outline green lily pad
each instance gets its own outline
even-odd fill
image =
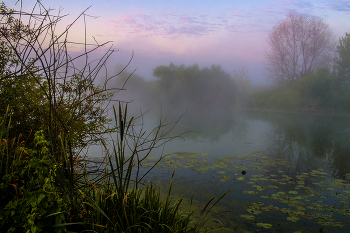
[[[264,223],[257,223],[256,225],[259,227],[266,229],[267,229],[272,227],[272,224]]]
[[[258,195],[258,192],[254,191],[244,191],[244,193],[247,193],[253,195]]]
[[[253,215],[246,215],[242,214],[239,216],[247,220],[254,220],[255,218],[255,216]]]
[[[261,211],[254,209],[247,209],[248,212],[252,214],[258,214],[263,213]]]
[[[296,222],[300,220],[300,218],[298,216],[292,215],[288,217],[287,216],[287,220],[294,222]]]

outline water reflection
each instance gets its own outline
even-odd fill
[[[175,122],[185,112],[172,132],[173,135],[179,135],[184,133],[183,140],[171,142],[166,153],[171,153],[191,148],[191,152],[208,153],[216,157],[225,157],[233,155],[248,154],[254,151],[262,151],[272,158],[285,160],[296,169],[290,169],[290,176],[320,168],[325,168],[333,178],[345,179],[350,171],[350,124],[349,117],[311,115],[305,114],[291,114],[261,111],[253,111],[239,112],[232,108],[217,106],[211,109],[196,107],[192,105],[187,110],[185,106],[174,109],[168,107],[162,109],[162,119],[168,122]],[[151,120],[145,121],[146,126],[151,121],[155,126],[159,120],[159,112],[152,112],[147,116]],[[181,150],[172,148],[181,148]]]
[[[217,106],[210,109],[201,107],[191,106],[187,109],[184,105],[183,107],[175,109],[167,108],[163,108],[161,117],[168,122],[174,122],[179,120],[179,124],[172,130],[172,134],[177,135],[183,134],[185,132],[184,138],[191,140],[204,140],[212,142],[218,141],[222,136],[232,132],[236,124],[236,112],[234,108]],[[157,115],[153,115],[152,118],[159,120]]]
[[[269,156],[286,160],[292,165],[296,167],[295,172],[307,172],[321,167],[330,169],[331,174],[333,178],[346,179],[347,175],[350,171],[350,120],[346,117],[302,115],[297,115],[277,113],[261,112],[254,111],[246,114],[247,118],[252,119],[257,119],[272,123],[274,125],[267,137],[269,142],[268,152]]]
[[[233,111],[231,113],[215,115],[220,111],[214,111],[207,115],[203,112],[197,111],[202,117],[192,113],[186,116],[195,116],[198,121],[184,118],[179,124],[183,129],[193,130],[197,129],[195,134],[188,136],[186,141],[174,141],[172,146],[164,153],[169,153],[151,174],[158,181],[167,179],[175,167],[176,173],[174,191],[181,194],[193,189],[195,194],[203,195],[195,200],[212,196],[217,196],[231,189],[231,194],[224,199],[220,208],[228,208],[233,213],[220,216],[220,221],[226,221],[226,226],[231,229],[251,229],[255,232],[257,222],[273,224],[275,232],[286,232],[287,227],[292,232],[303,229],[307,232],[313,232],[324,226],[328,231],[346,232],[349,227],[348,220],[350,213],[350,207],[347,201],[350,196],[349,185],[345,185],[341,179],[349,178],[350,168],[350,125],[348,118],[342,117],[288,114],[252,111],[240,113]],[[148,164],[144,164],[145,168],[152,166],[152,160]],[[261,153],[252,153],[252,149],[262,151]],[[237,150],[240,146],[244,150]],[[241,171],[246,171],[245,176]]]

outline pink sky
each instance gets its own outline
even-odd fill
[[[162,1],[158,0],[148,1],[121,1],[105,0],[97,1],[61,1],[43,0],[41,4],[55,9],[64,8],[62,14],[69,14],[68,18],[62,21],[62,28],[86,8],[93,5],[86,13],[99,18],[87,17],[89,42],[94,42],[92,35],[101,43],[107,41],[113,41],[113,47],[120,51],[110,62],[110,72],[114,71],[117,65],[127,63],[133,50],[135,54],[130,69],[137,68],[137,74],[148,79],[152,78],[152,70],[159,65],[168,65],[171,61],[176,65],[184,64],[191,65],[198,63],[201,67],[219,64],[229,73],[244,67],[248,69],[252,80],[256,83],[263,84],[268,83],[263,66],[264,60],[264,52],[269,49],[267,43],[268,33],[277,22],[284,18],[287,11],[292,10],[306,15],[320,17],[328,23],[334,32],[336,38],[345,35],[345,32],[350,32],[350,1],[303,1],[299,0],[281,1],[259,1],[255,0],[251,1],[187,1]],[[83,20],[79,20],[69,35],[76,41],[82,41],[84,30]],[[35,1],[34,0],[23,1],[24,9],[30,9]],[[5,4],[11,6],[9,1],[5,1]],[[78,50],[75,46],[72,50]]]

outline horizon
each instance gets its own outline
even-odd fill
[[[70,23],[82,12],[89,7],[86,18],[88,42],[94,43],[93,35],[99,43],[112,41],[113,47],[120,52],[110,61],[108,66],[109,72],[116,72],[117,66],[126,65],[134,50],[134,57],[127,71],[138,70],[134,73],[148,80],[153,79],[152,72],[156,66],[173,64],[178,65],[183,64],[187,67],[197,63],[201,68],[208,67],[213,64],[220,65],[224,70],[232,75],[234,70],[247,69],[253,85],[267,85],[272,83],[266,77],[264,66],[265,59],[264,54],[269,48],[267,42],[268,35],[272,28],[281,20],[285,18],[287,12],[291,10],[305,15],[320,17],[328,24],[334,33],[336,42],[350,30],[350,1],[251,1],[247,2],[235,1],[205,1],[205,3],[197,1],[135,1],[99,1],[97,5],[92,1],[60,1],[44,0],[40,2],[46,7],[55,9],[54,14],[62,7],[61,15],[70,14],[62,20],[61,29]],[[80,18],[69,34],[72,41],[83,41],[84,27],[84,19]],[[28,11],[33,7],[36,1],[32,0],[23,2],[23,10]],[[15,7],[14,2],[9,3],[4,2],[7,7],[19,9],[19,2]],[[73,53],[82,51],[78,47],[72,46],[70,51]],[[99,16],[98,18],[89,16]]]

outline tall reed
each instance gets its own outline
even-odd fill
[[[181,206],[185,196],[182,196],[179,200],[174,200],[171,195],[174,172],[173,172],[167,193],[165,198],[161,198],[160,191],[157,185],[151,182],[137,188],[136,184],[138,180],[132,180],[132,174],[135,163],[135,155],[138,150],[138,141],[141,137],[133,137],[134,141],[134,148],[130,148],[130,155],[126,154],[127,141],[131,136],[130,128],[132,124],[133,118],[127,121],[127,105],[123,111],[120,102],[118,116],[114,107],[115,120],[119,130],[116,142],[113,142],[112,153],[109,152],[105,144],[106,154],[109,164],[105,166],[104,173],[104,178],[101,186],[91,182],[92,189],[80,190],[83,197],[81,218],[87,223],[86,227],[97,232],[185,232],[199,232],[208,219],[207,214],[227,192],[213,204],[213,197],[201,211],[200,217],[197,221],[193,221],[193,215],[195,211],[191,210],[191,206],[184,210]]]

